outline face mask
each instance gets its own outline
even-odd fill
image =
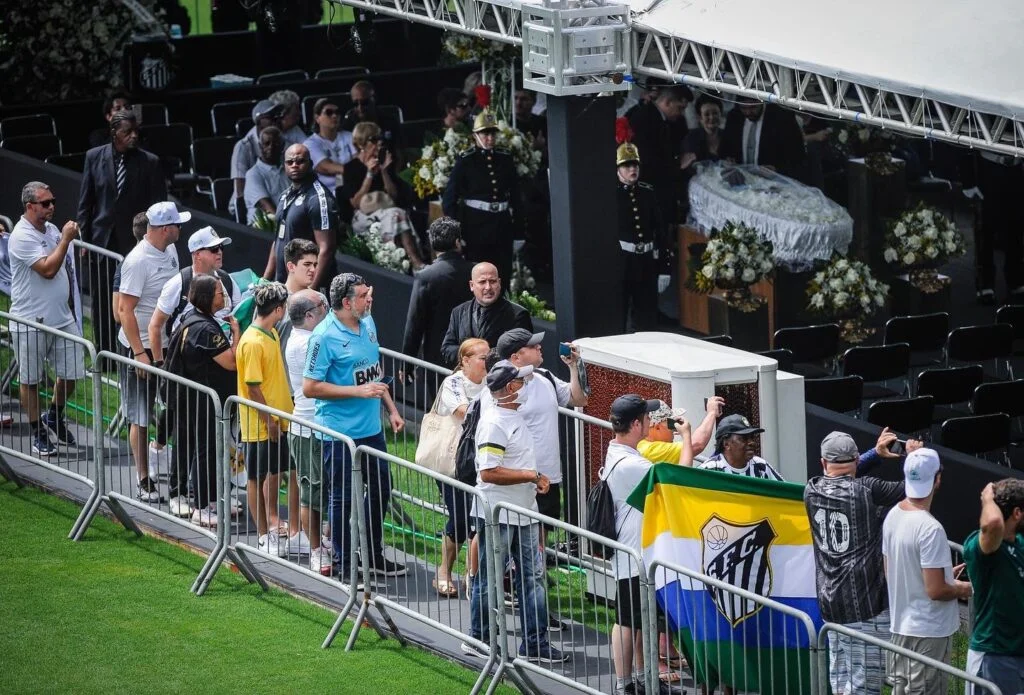
[[[496,399],[498,403],[503,405],[514,404],[524,405],[528,399],[528,395],[524,388],[520,388],[516,393],[504,396],[499,399]]]

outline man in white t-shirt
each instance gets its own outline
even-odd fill
[[[929,512],[934,496],[941,483],[941,465],[937,452],[928,448],[920,448],[908,454],[904,466],[906,498],[890,510],[883,524],[882,552],[884,557],[888,590],[892,644],[946,663],[950,662],[953,636],[960,624],[957,600],[969,598],[972,592],[970,583],[956,579],[964,566],[953,567],[947,536],[942,526]],[[920,661],[889,653],[888,674],[905,687],[905,695],[927,695],[946,692],[948,676],[939,670],[927,667]]]
[[[156,308],[160,293],[167,281],[180,272],[174,241],[178,239],[181,225],[192,218],[189,212],[179,212],[173,202],[161,202],[150,206],[146,213],[148,224],[146,235],[125,258],[121,266],[120,301],[118,307],[121,325],[119,341],[126,355],[138,362],[160,367],[162,362],[154,361],[147,328]],[[156,390],[156,380],[149,378],[148,372],[119,363],[123,412],[130,425],[129,441],[138,476],[140,501],[159,502],[162,496],[148,470],[146,439],[148,426],[151,420]]]
[[[42,182],[29,182],[22,190],[23,215],[12,231],[8,242],[11,276],[11,315],[47,326],[77,336],[81,335],[75,313],[73,240],[79,237],[78,224],[68,221],[60,232],[51,221],[55,211],[55,198],[50,188]],[[49,431],[62,443],[74,447],[75,441],[64,420],[64,408],[67,397],[74,389],[75,381],[86,376],[83,345],[13,322],[10,326],[18,364],[19,393],[22,406],[27,413],[31,430],[33,452],[43,457],[55,454],[57,450],[50,440]],[[57,377],[51,409],[40,418],[38,384],[44,377],[46,361],[50,363]]]
[[[502,334],[498,340],[496,347],[499,358],[506,359],[517,367],[532,366],[535,376],[524,385],[528,400],[519,410],[533,438],[537,469],[549,479],[551,484],[547,491],[536,495],[540,514],[557,519],[561,518],[561,492],[563,473],[558,430],[558,407],[585,407],[588,399],[579,382],[579,349],[571,345],[570,354],[560,359],[569,367],[570,379],[568,383],[541,368],[543,357],[541,345],[545,334],[532,332],[523,328],[514,328]],[[546,528],[541,529],[541,545],[546,545]]]
[[[223,268],[224,247],[231,244],[231,238],[219,236],[212,227],[206,226],[193,233],[188,240],[188,248],[192,258],[191,269],[185,269],[173,276],[164,284],[148,326],[151,351],[156,361],[163,360],[163,345],[180,324],[183,317],[194,309],[187,299],[189,287],[183,286],[186,279],[190,282],[197,275],[218,275],[225,291],[225,305],[215,316],[223,323],[241,300],[241,291]]]
[[[650,424],[650,414],[660,408],[661,402],[657,400],[646,400],[635,394],[628,394],[618,398],[612,403],[610,419],[615,437],[609,444],[604,465],[599,474],[607,484],[615,507],[615,524],[618,541],[639,551],[641,547],[642,513],[628,504],[627,498],[645,477],[653,464],[636,449],[639,442],[647,436]],[[633,556],[616,550],[614,561],[614,569],[617,582],[616,609],[616,621],[611,634],[613,664],[616,677],[616,693],[631,694],[644,691],[644,666],[642,632],[640,565]]]
[[[502,501],[537,513],[537,492],[546,492],[551,482],[536,467],[533,439],[519,410],[527,401],[525,386],[533,371],[531,366],[517,367],[507,360],[501,360],[494,365],[486,377],[486,386],[495,404],[482,411],[475,435],[477,486],[490,508]],[[531,661],[552,663],[565,661],[568,656],[549,644],[546,586],[544,567],[539,558],[539,525],[533,517],[501,509],[496,527],[485,521],[486,511],[479,509],[475,500],[474,507],[479,543],[479,572],[472,582],[470,635],[476,643],[488,641],[490,613],[486,589],[488,569],[486,560],[489,545],[498,544],[504,556],[501,566],[507,561],[507,553],[511,553],[517,567],[514,583],[523,638],[518,655]],[[467,655],[484,656],[473,642],[463,642],[462,649]]]
[[[301,528],[298,533],[306,532],[309,540],[311,570],[329,577],[332,567],[332,553],[330,544],[323,544],[321,536],[321,514],[326,502],[322,488],[323,472],[322,441],[315,436],[310,428],[293,422],[288,431],[288,450],[293,463],[292,470],[296,472],[299,494]],[[293,415],[312,422],[315,416],[314,399],[305,396],[302,389],[303,379],[302,375],[306,360],[308,342],[313,330],[327,315],[329,307],[326,297],[313,289],[303,289],[289,296],[287,308],[291,329],[291,337],[285,349],[284,355],[294,402]]]

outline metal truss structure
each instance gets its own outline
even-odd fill
[[[1024,158],[1024,121],[976,108],[948,103],[936,98],[895,92],[867,82],[796,68],[705,43],[674,37],[634,23],[628,33],[633,78],[654,77],[687,84],[710,92],[753,97],[799,111],[884,128],[913,136]],[[523,38],[521,2],[510,0],[330,0],[330,1],[444,29],[522,46]],[[549,6],[564,4],[552,1]]]

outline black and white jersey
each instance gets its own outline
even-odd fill
[[[821,614],[824,620],[844,624],[867,620],[876,616],[889,606],[882,553],[882,525],[888,510],[905,496],[903,483],[885,481],[872,477],[861,478],[820,476],[811,479],[806,485],[804,499],[811,527],[814,544],[817,589]]]
[[[759,457],[755,456],[749,460],[744,468],[735,468],[726,461],[723,454],[717,454],[696,467],[705,470],[713,470],[736,475],[779,481],[784,480],[775,468],[765,460]]]

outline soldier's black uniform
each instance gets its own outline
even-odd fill
[[[667,253],[664,244],[662,215],[654,187],[642,182],[630,186],[617,180],[618,229],[623,261],[625,300],[623,319],[624,330],[628,332],[655,330],[657,323],[657,279],[662,266],[659,262],[659,253]]]
[[[475,263],[486,261],[495,264],[506,289],[511,278],[513,258],[514,210],[519,203],[518,180],[512,155],[502,150],[488,150],[472,147],[456,161],[442,199],[443,214],[461,221],[466,258]]]

